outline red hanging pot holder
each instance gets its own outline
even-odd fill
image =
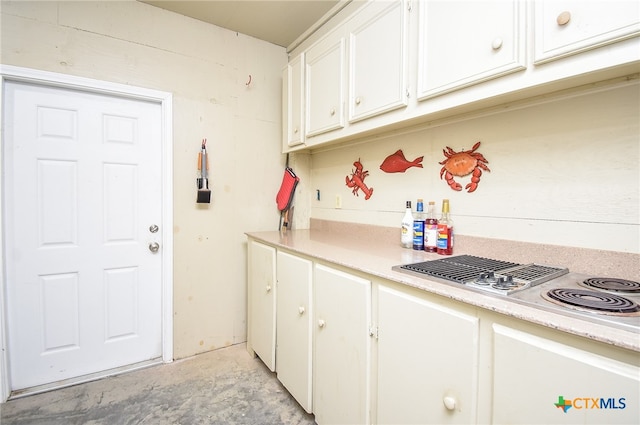
[[[292,203],[295,190],[297,185],[300,180],[291,168],[287,167],[284,172],[283,180],[282,181],[281,186],[276,196],[276,200],[277,206],[279,211],[284,211],[288,210]]]

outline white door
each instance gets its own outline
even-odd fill
[[[161,106],[155,103],[17,82],[7,82],[5,86],[4,121],[4,180],[8,343],[11,389],[16,390],[55,382],[162,357],[162,263],[160,253],[150,251],[150,244],[161,242],[163,228],[153,232],[151,226],[161,224]]]

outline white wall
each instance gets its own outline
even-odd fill
[[[179,358],[246,340],[246,231],[276,230],[279,216],[275,203],[284,165],[284,157],[280,154],[281,126],[281,71],[287,60],[284,48],[134,1],[62,2],[2,1],[1,6],[1,63],[173,92],[174,168],[174,262],[174,355]],[[212,200],[210,205],[196,205],[195,170],[198,149],[203,138],[207,138],[210,157]],[[252,83],[246,86],[250,74]]]
[[[633,253],[640,253],[640,88],[636,77],[571,91],[552,97],[503,106],[476,116],[459,117],[448,122],[430,123],[420,128],[367,139],[358,144],[314,152],[311,156],[311,190],[321,189],[321,201],[312,196],[310,218],[374,224],[399,228],[406,200],[434,200],[439,211],[442,198],[449,198],[457,234]],[[454,192],[439,176],[445,145],[457,151],[470,149],[478,141],[482,141],[479,150],[486,158],[491,172],[484,172],[476,193]],[[345,184],[345,177],[353,171],[352,163],[359,158],[369,174],[364,182],[375,190],[370,200],[354,196]],[[398,149],[402,149],[408,161],[424,155],[423,168],[410,168],[405,173],[387,174],[378,169],[383,160]],[[335,197],[338,193],[342,198],[342,209],[334,209]],[[457,178],[463,187],[470,181],[469,177]]]

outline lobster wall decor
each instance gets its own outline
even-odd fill
[[[368,200],[371,196],[373,192],[373,188],[369,188],[364,182],[364,180],[370,173],[366,170],[363,171],[363,166],[359,159],[353,163],[355,170],[353,170],[351,176],[346,176],[346,186],[347,186],[353,189],[352,192],[354,195],[359,196],[359,189],[365,194],[365,200]]]
[[[463,177],[472,174],[471,181],[465,187],[468,193],[474,192],[478,185],[483,170],[490,171],[487,166],[488,162],[482,154],[476,151],[482,142],[478,141],[469,152],[464,150],[457,152],[447,146],[443,151],[446,159],[438,163],[444,166],[440,169],[440,179],[444,176],[447,183],[453,190],[462,191],[462,186],[454,180],[454,176],[459,177]]]

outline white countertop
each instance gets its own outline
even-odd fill
[[[454,300],[526,321],[594,340],[635,351],[640,352],[640,334],[557,314],[517,303],[504,296],[479,293],[453,283],[445,283],[394,271],[392,267],[398,265],[438,259],[443,257],[437,254],[403,248],[398,244],[388,243],[387,239],[364,234],[354,237],[353,234],[310,229],[311,230],[290,230],[286,232],[269,231],[265,232],[247,232],[248,236],[256,240],[303,255],[328,262],[422,290]],[[455,255],[469,254],[478,256],[478,252],[470,252],[457,248]]]

